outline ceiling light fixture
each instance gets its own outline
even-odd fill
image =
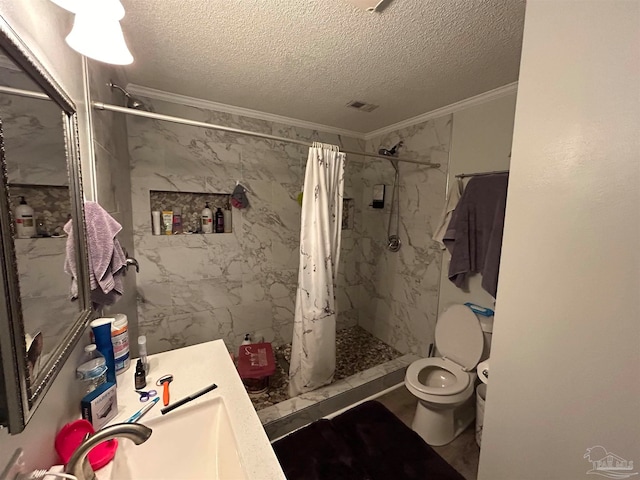
[[[120,0],[50,0],[62,8],[75,14],[82,13],[91,13],[102,16],[109,19],[121,20],[125,14],[125,10]]]
[[[76,12],[78,8],[81,3],[81,0],[50,0],[54,3],[60,7],[71,12],[76,13]]]
[[[91,14],[83,13],[77,13],[75,19],[73,27],[66,39],[67,44],[72,48],[83,55],[107,63],[119,65],[126,65],[133,63],[133,57],[126,44],[119,20],[111,20],[97,17]]]
[[[133,63],[133,57],[126,44],[121,26],[119,22],[125,16],[125,10],[120,0],[50,0],[55,4],[75,14],[75,18],[72,30],[66,38],[67,45],[83,55],[107,63],[119,65],[125,65]]]

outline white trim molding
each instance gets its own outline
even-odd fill
[[[514,82],[483,93],[437,109],[408,119],[364,134],[363,136],[366,141],[374,138],[436,118],[463,110],[473,106],[488,102],[495,99],[517,92],[518,82]]]
[[[353,131],[260,111],[221,103],[164,91],[130,83],[127,85],[127,89],[131,94],[172,103],[221,112],[279,123],[291,126],[351,137],[351,138],[368,140],[439,117],[446,115],[508,95],[516,92],[518,83],[514,82],[509,84],[437,109],[390,125],[367,133]]]

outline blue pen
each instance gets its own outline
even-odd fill
[[[156,397],[151,400],[149,404],[146,405],[141,409],[124,422],[125,423],[131,423],[135,422],[141,418],[159,401],[159,397]]]

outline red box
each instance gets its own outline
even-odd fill
[[[239,349],[238,360],[238,371],[241,378],[262,378],[275,374],[275,359],[273,353],[272,347],[270,343],[255,343],[257,344],[241,345]]]
[[[269,377],[275,373],[276,366],[271,343],[255,343],[257,344],[241,345],[239,349],[238,360],[238,372],[249,394],[258,394],[265,393],[268,389],[269,381]]]

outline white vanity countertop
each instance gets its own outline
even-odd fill
[[[222,340],[213,341],[149,356],[150,370],[144,390],[156,389],[161,400],[138,422],[144,424],[146,420],[161,416],[162,400],[162,387],[156,386],[156,380],[166,374],[172,374],[174,378],[170,385],[170,404],[194,393],[213,383],[217,384],[218,388],[176,409],[177,412],[192,405],[220,396],[224,400],[239,448],[240,460],[250,480],[287,480],[281,468],[256,412],[225,346]],[[135,361],[132,360],[130,368],[117,377],[118,393],[118,414],[109,424],[123,422],[145,405],[139,401],[139,397],[134,388]],[[97,472],[100,479],[107,479],[111,477],[110,464]]]

